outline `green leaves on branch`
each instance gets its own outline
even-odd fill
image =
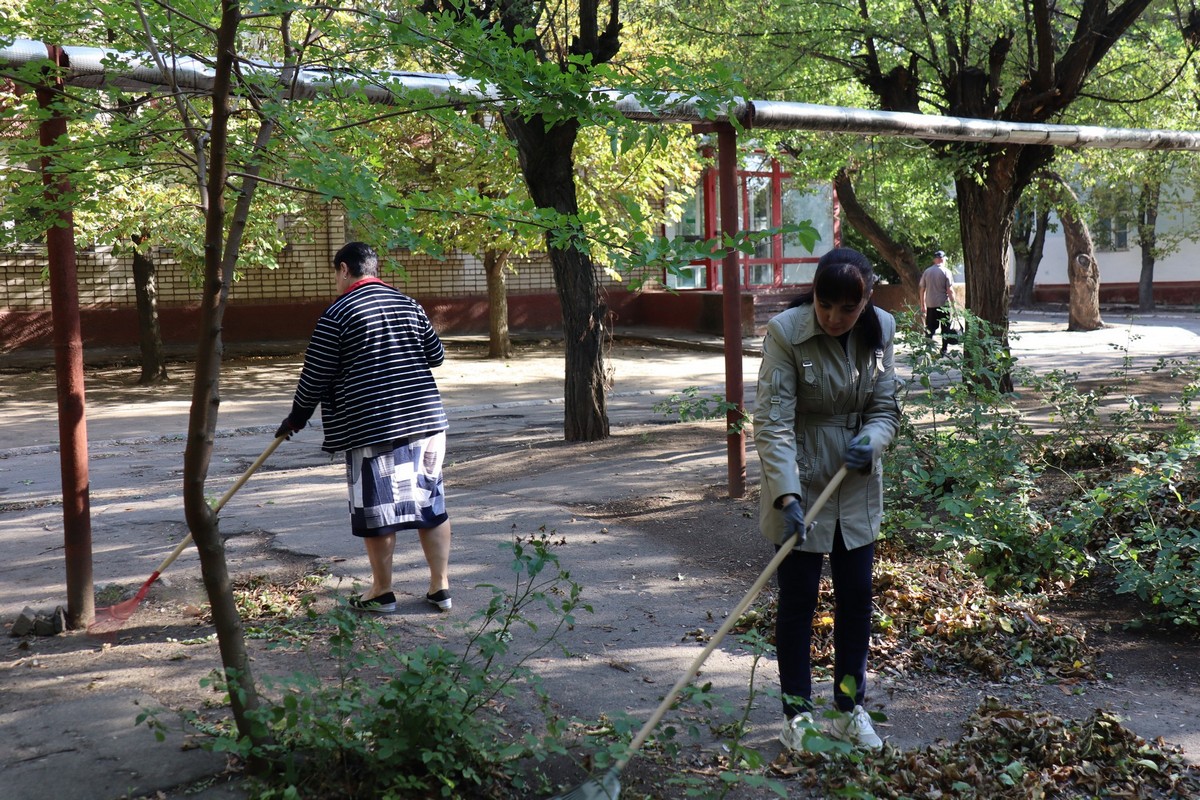
[[[630,276],[630,287],[637,290],[649,279],[655,278],[664,272],[683,277],[685,267],[706,259],[720,261],[730,252],[750,256],[754,255],[759,244],[780,235],[794,238],[811,252],[820,237],[815,227],[807,221],[755,231],[740,231],[731,236],[726,234],[718,238],[698,241],[680,237],[671,238],[648,236],[638,233],[633,234],[624,248],[608,252],[611,273],[616,277]]]

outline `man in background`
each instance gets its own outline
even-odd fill
[[[927,338],[932,339],[937,330],[941,328],[941,354],[945,355],[953,333],[950,317],[950,310],[953,303],[953,274],[945,265],[945,251],[937,250],[933,256],[933,263],[923,272],[919,282],[919,290],[922,312],[924,316]]]

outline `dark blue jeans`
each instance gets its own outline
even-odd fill
[[[832,551],[829,556],[835,604],[834,623],[835,658],[835,705],[839,711],[849,711],[862,702],[865,695],[867,661],[871,627],[874,543],[847,551],[839,525],[835,533]],[[812,625],[816,608],[824,554],[793,550],[780,566],[777,576],[779,590],[776,631],[776,646],[784,713],[789,718],[802,711],[812,711],[811,665]],[[844,692],[843,682],[846,677],[854,680],[854,695]]]

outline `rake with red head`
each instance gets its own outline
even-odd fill
[[[174,549],[142,585],[134,597],[111,606],[96,609],[94,621],[86,628],[89,634],[98,635],[118,631],[133,614],[147,595],[151,586],[193,540],[190,532]],[[258,469],[286,437],[281,436],[274,439],[258,458],[220,499],[213,508],[213,513],[218,513],[226,503],[247,481]]]

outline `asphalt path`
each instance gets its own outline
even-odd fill
[[[669,492],[718,475],[727,453],[723,439],[687,452],[658,452],[654,458],[616,468],[585,445],[571,450],[560,469],[526,476],[519,465],[539,456],[538,443],[562,439],[562,344],[549,340],[506,363],[484,359],[477,341],[450,339],[448,361],[436,372],[451,419],[448,477],[454,519],[456,607],[477,607],[489,597],[481,586],[503,577],[494,553],[518,530],[550,529],[567,536],[574,578],[596,591],[595,613],[568,638],[577,658],[546,661],[546,677],[565,705],[593,714],[614,707],[644,718],[664,691],[663,680],[680,673],[693,653],[686,640],[702,610],[719,618],[744,592],[721,569],[706,570],[586,513],[589,504]],[[130,387],[134,370],[89,370],[87,421],[94,577],[97,585],[139,585],[185,532],[181,497],[182,456],[191,394],[185,374],[166,387]],[[0,373],[0,544],[5,554],[0,587],[0,619],[10,623],[26,605],[43,612],[65,602],[60,476],[53,371]],[[342,465],[320,451],[320,431],[311,428],[283,445],[221,513],[221,528],[231,560],[257,558],[266,547],[275,556],[328,564],[345,580],[368,574],[366,558],[346,543]],[[1200,318],[1193,314],[1107,319],[1109,327],[1090,333],[1067,333],[1064,316],[1031,314],[1014,318],[1012,350],[1022,363],[1039,371],[1061,368],[1095,380],[1169,360],[1200,357]],[[615,340],[606,358],[613,372],[608,411],[614,430],[668,421],[653,406],[690,386],[707,396],[725,391],[725,359],[718,339],[644,330]],[[220,414],[208,485],[217,496],[260,454],[288,409],[301,362],[298,356],[230,360],[222,380]],[[0,713],[0,735],[38,754],[58,724],[86,743],[61,758],[98,758],[112,725],[127,725],[125,700],[105,696],[87,711],[78,705]],[[42,757],[24,756],[1,764],[5,778],[64,800],[106,796],[93,786],[70,786],[71,767],[48,769]],[[425,566],[416,550],[397,553],[396,578],[402,614],[421,613]],[[744,690],[747,654],[720,648],[705,666],[705,677],[731,693]],[[203,775],[212,765],[197,757],[178,755],[161,776],[143,772],[135,783],[145,790],[180,784],[187,774]],[[494,466],[490,483],[454,485],[455,459],[469,460]],[[761,564],[769,557],[765,543],[749,533],[728,555]],[[759,361],[758,342],[746,341],[741,366],[750,402]],[[198,572],[194,552],[181,557],[170,573],[194,577]],[[94,731],[77,721],[98,717],[108,721]],[[613,667],[598,672],[586,663],[591,658]],[[63,775],[64,787],[48,790],[53,775]],[[758,467],[751,451],[748,464],[752,481]]]
[[[152,557],[124,561],[116,574],[103,562],[112,526],[124,532],[142,525],[141,514],[180,525],[182,461],[191,390],[182,366],[174,383],[156,388],[130,386],[135,370],[101,370],[87,389],[90,497],[98,574],[126,582],[146,573]],[[8,559],[0,592],[0,618],[12,618],[27,604],[52,604],[62,597],[61,564],[46,555],[61,553],[60,471],[53,370],[0,374],[0,545],[9,553],[23,551],[27,560]],[[449,457],[479,449],[522,448],[540,440],[561,438],[563,370],[561,343],[548,340],[527,348],[511,361],[488,360],[477,341],[450,339],[448,361],[436,372],[451,422]],[[1200,358],[1200,316],[1176,314],[1117,319],[1110,315],[1106,329],[1083,333],[1068,333],[1063,315],[1027,314],[1013,318],[1011,348],[1021,364],[1043,371],[1061,369],[1099,380],[1127,368],[1146,369],[1163,360]],[[724,394],[725,360],[719,339],[645,330],[640,335],[619,337],[606,356],[612,375],[608,409],[612,428],[670,420],[654,407],[691,386],[703,396]],[[302,359],[294,356],[231,360],[222,379],[218,431],[209,483],[219,495],[262,450],[288,409]],[[314,426],[277,450],[263,473],[292,472],[289,484],[313,495],[329,495],[330,526],[339,526],[341,484],[334,476],[339,466],[320,450],[320,430]],[[256,526],[277,532],[276,545],[309,554],[330,549],[320,538],[310,542],[294,514],[278,513],[279,519],[259,519]],[[742,369],[747,405],[751,406],[759,359],[758,341],[745,341]],[[250,482],[242,493],[269,492],[271,483]],[[228,531],[239,506],[232,502],[224,518]],[[255,513],[269,517],[276,505],[268,499]]]

